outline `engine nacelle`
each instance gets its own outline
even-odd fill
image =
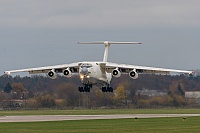
[[[121,76],[121,72],[117,69],[115,69],[112,71],[112,75],[117,78],[119,78]]]
[[[72,75],[72,73],[68,67],[67,69],[63,70],[63,75],[66,77],[70,78]]]
[[[56,79],[57,77],[57,75],[55,71],[53,70],[52,70],[48,72],[48,77],[50,77],[52,79]]]
[[[133,79],[137,79],[138,77],[138,73],[134,70],[133,70],[129,72],[129,76]]]

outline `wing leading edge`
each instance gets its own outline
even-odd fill
[[[62,73],[63,71],[64,70],[68,68],[70,68],[71,71],[75,73],[79,72],[78,71],[79,65],[79,63],[73,63],[69,64],[58,65],[50,66],[41,67],[33,68],[23,69],[15,70],[5,71],[4,74],[10,75],[11,73],[22,72],[29,72],[29,74],[36,74],[47,73],[52,70],[53,70],[58,73]]]
[[[133,70],[136,70],[137,73],[152,74],[170,74],[170,72],[177,73],[181,73],[190,74],[194,73],[194,71],[178,70],[174,69],[158,68],[154,67],[138,66],[134,65],[120,64],[107,62],[105,65],[105,67],[106,71],[110,73],[111,72],[113,72],[111,71],[115,69],[119,69],[119,71],[123,73],[128,73]]]

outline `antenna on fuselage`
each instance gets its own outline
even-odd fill
[[[107,62],[108,58],[109,50],[111,44],[143,44],[140,42],[118,42],[104,41],[99,41],[95,42],[78,42],[78,44],[104,44],[105,45],[105,49],[104,54],[103,62]]]

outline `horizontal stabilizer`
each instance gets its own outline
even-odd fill
[[[105,46],[105,50],[104,55],[103,62],[107,62],[109,50],[110,45],[113,44],[143,44],[140,42],[120,42],[106,41],[98,41],[94,42],[78,42],[78,44],[104,44]]]
[[[119,42],[105,41],[98,41],[94,42],[78,42],[78,44],[103,44],[107,45],[114,44],[143,44],[140,42]]]

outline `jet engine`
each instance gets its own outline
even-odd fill
[[[48,72],[48,77],[50,77],[52,79],[56,79],[57,77],[57,75],[55,71],[53,70],[52,70]]]
[[[137,74],[136,70],[133,70],[129,72],[129,76],[133,79],[137,79],[138,77],[138,72]]]
[[[119,78],[121,76],[121,72],[117,69],[115,69],[112,71],[112,75],[117,78]]]
[[[67,69],[63,70],[63,75],[66,77],[70,78],[72,75],[72,73],[68,67]]]

